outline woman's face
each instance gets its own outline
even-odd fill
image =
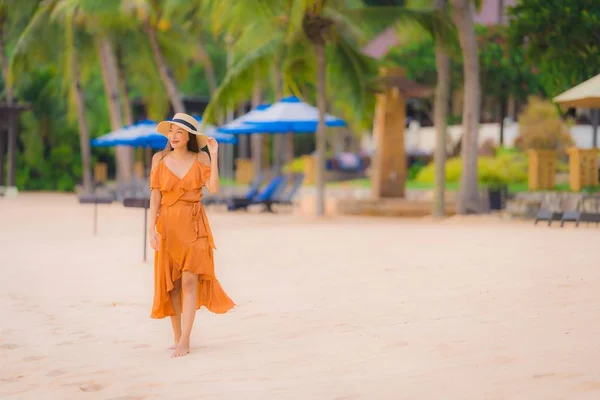
[[[185,130],[175,124],[171,124],[168,135],[168,139],[173,149],[181,148],[186,147],[189,140],[189,133]]]

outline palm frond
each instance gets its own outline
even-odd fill
[[[359,9],[342,10],[343,13],[367,29],[383,30],[395,24],[416,25],[421,27],[430,34],[447,46],[452,46],[458,43],[456,31],[451,18],[446,12],[427,9],[411,9],[403,7],[391,6],[384,6],[382,7],[366,7]]]
[[[336,92],[336,97],[343,99],[343,103],[347,103],[353,110],[353,118],[359,121],[363,119],[366,102],[366,98],[373,95],[369,91],[368,85],[370,78],[376,74],[375,62],[361,53],[359,48],[347,37],[340,35],[332,45],[328,46],[327,61],[327,78],[331,87],[335,88]]]
[[[249,98],[256,79],[261,79],[268,75],[269,69],[277,55],[285,49],[285,42],[283,33],[274,36],[262,46],[250,52],[243,58],[238,61],[227,73],[216,92],[214,94],[204,113],[203,123],[215,122],[216,114],[225,109],[234,107],[245,99]]]
[[[43,4],[36,10],[31,20],[19,37],[11,55],[9,61],[9,69],[8,78],[10,82],[14,82],[15,63],[29,52],[34,44],[39,44],[38,38],[45,37],[39,33],[48,25],[51,9],[47,4]]]
[[[233,37],[236,37],[246,30],[249,25],[258,25],[264,23],[272,22],[276,14],[273,7],[267,2],[263,0],[247,1],[237,1],[205,0],[211,5],[206,7],[207,15],[203,16],[203,22],[208,22],[214,35],[223,35],[227,34]]]
[[[289,10],[285,10],[286,14],[287,34],[287,42],[291,41],[295,36],[297,32],[302,30],[303,22],[307,8],[311,5],[309,0],[290,0],[291,4]]]
[[[331,7],[327,7],[325,11],[325,16],[333,20],[337,30],[342,30],[348,35],[354,37],[356,41],[362,42],[367,40],[367,36],[366,31],[363,26],[353,19],[348,17],[348,15],[342,12],[335,8]]]

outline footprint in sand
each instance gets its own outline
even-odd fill
[[[0,348],[5,349],[11,350],[13,349],[17,349],[18,347],[18,345],[11,343],[8,343],[0,345]]]
[[[63,370],[59,369],[56,369],[46,374],[47,377],[56,377],[61,376],[67,374],[67,372]]]
[[[24,358],[21,360],[25,362],[37,361],[47,358],[44,356],[29,356]]]
[[[15,375],[17,376],[5,377],[0,378],[0,381],[4,382],[13,383],[18,381],[24,377],[24,375]]]
[[[133,348],[135,349],[139,349],[151,347],[147,344],[140,344],[138,345],[134,345]]]
[[[79,385],[79,389],[84,392],[94,392],[103,390],[105,387],[102,385],[95,383],[85,383],[87,384],[83,384]]]
[[[93,338],[93,335],[88,333],[89,334],[84,334],[80,336],[79,335],[79,339],[89,339]]]

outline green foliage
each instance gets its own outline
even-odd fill
[[[553,96],[597,74],[600,63],[600,2],[591,0],[550,1],[543,0],[520,0],[515,7],[509,7],[510,25],[510,35],[512,51],[521,51],[524,47],[527,60],[539,69],[541,82],[547,94]]]
[[[508,45],[508,29],[503,26],[476,26],[476,32],[478,43],[480,62],[480,77],[482,94],[499,99],[505,98],[512,95],[521,100],[525,100],[529,95],[541,93],[542,87],[539,78],[525,58],[523,53],[519,48],[510,49]],[[407,77],[427,86],[435,87],[437,78],[437,72],[435,58],[435,42],[431,36],[425,35],[421,39],[395,48],[385,57],[384,62],[405,68]],[[451,84],[454,89],[461,87],[463,83],[462,56],[459,51],[450,51],[451,71]]]
[[[20,124],[20,141],[23,149],[17,156],[16,185],[23,190],[47,190],[72,191],[82,175],[79,149],[78,132],[76,127],[67,120],[66,101],[57,101],[61,96],[61,78],[50,68],[43,68],[28,76],[26,84],[20,86],[18,94],[21,99],[32,104],[32,111],[22,114]]]
[[[421,171],[426,165],[424,162],[420,161],[415,161],[408,169],[408,177],[407,175],[408,180],[412,180],[416,178]]]
[[[283,170],[287,173],[303,173],[304,171],[304,160],[301,158],[295,158],[289,163],[284,166]]]
[[[494,157],[480,157],[478,160],[478,179],[479,183],[488,185],[501,184],[523,183],[527,181],[527,171],[528,165],[527,156],[522,153],[502,153]],[[448,160],[446,164],[446,181],[449,183],[459,183],[463,164],[461,158],[456,157]],[[420,171],[415,180],[419,183],[426,184],[433,184],[435,181],[435,163],[431,163]]]
[[[562,120],[556,106],[550,102],[536,97],[531,97],[527,105],[519,117],[519,130],[520,134],[516,144],[523,149],[550,149],[565,152],[567,147],[574,144],[566,125]]]
[[[506,149],[500,148],[494,157],[478,157],[478,182],[483,185],[492,186],[500,184],[510,185],[512,187],[522,187],[525,191],[528,180],[528,169],[529,161],[526,153],[515,149]],[[446,180],[449,187],[454,187],[459,184],[463,164],[461,157],[456,157],[448,160],[446,164]],[[435,181],[435,166],[433,162],[422,169],[416,176],[414,183],[423,187],[432,187]],[[568,172],[569,168],[567,162],[561,161],[557,161],[557,172]]]

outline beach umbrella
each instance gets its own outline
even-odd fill
[[[146,135],[149,135],[156,132],[156,123],[149,120],[144,120],[134,124],[130,125],[108,133],[90,141],[93,147],[111,147],[119,145],[133,145],[137,139]]]
[[[154,121],[144,120],[135,124],[125,127],[92,140],[91,145],[95,147],[109,147],[123,145],[137,147],[164,148],[167,143],[167,139],[164,135],[160,134],[156,131],[157,125]],[[215,137],[220,143],[235,144],[237,140],[235,136],[221,133],[212,125],[208,125],[203,132],[208,136]],[[202,121],[201,117],[194,117],[200,122]]]
[[[250,116],[244,119],[242,122],[256,133],[316,133],[318,122],[318,109],[315,107],[302,101],[295,96],[289,96],[265,109]],[[346,126],[346,121],[326,113],[325,120],[326,127],[342,127]]]
[[[216,129],[221,133],[232,134],[248,134],[257,133],[252,125],[246,125],[245,122],[247,119],[252,118],[257,114],[259,114],[270,107],[270,104],[262,104],[257,107],[253,110]]]
[[[593,113],[593,136],[592,145],[595,149],[597,146],[597,137],[600,114],[600,85],[600,74],[592,78],[579,84],[572,88],[553,98],[553,101],[564,107],[591,108]]]

